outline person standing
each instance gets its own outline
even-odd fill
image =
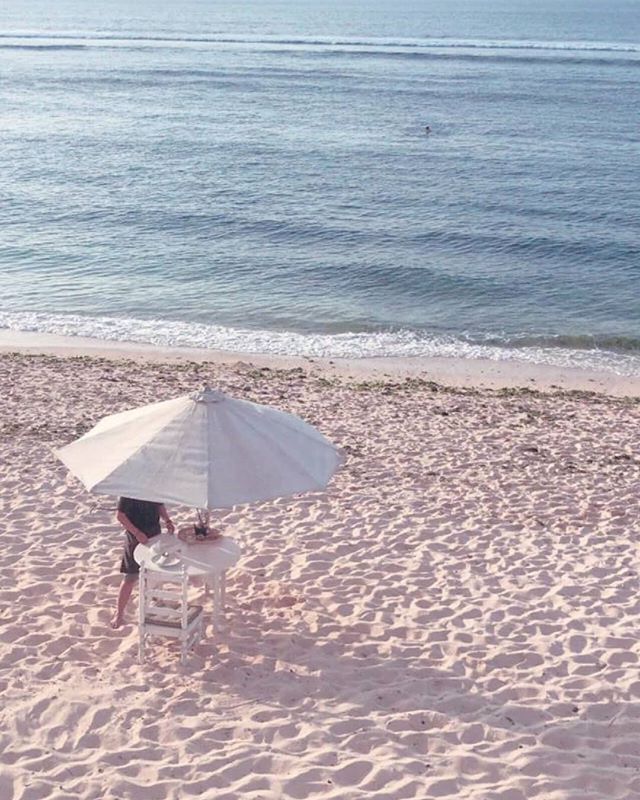
[[[125,530],[124,550],[120,566],[120,572],[124,575],[118,594],[116,612],[111,622],[112,628],[116,629],[120,627],[124,620],[124,614],[135,583],[138,578],[139,566],[134,557],[134,551],[138,544],[148,544],[150,540],[161,533],[161,518],[165,523],[168,533],[173,534],[175,529],[163,503],[142,500],[133,498],[121,497],[118,503],[116,518]]]

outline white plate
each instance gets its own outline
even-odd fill
[[[181,559],[171,554],[166,555],[159,553],[152,558],[153,563],[163,568],[169,568],[178,566],[181,562]]]

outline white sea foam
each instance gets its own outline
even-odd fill
[[[228,351],[239,354],[256,354],[328,358],[423,357],[443,357],[516,361],[554,366],[607,371],[618,375],[632,377],[640,376],[640,355],[598,349],[577,349],[536,346],[514,347],[475,343],[450,336],[433,335],[407,330],[329,334],[244,329],[156,319],[145,320],[24,312],[0,312],[0,328],[12,330],[80,337],[88,337],[106,341],[128,342],[174,348],[178,347]]]
[[[305,47],[383,48],[498,50],[525,50],[616,53],[640,53],[640,44],[628,41],[558,40],[506,39],[490,38],[482,39],[443,37],[415,38],[403,37],[351,37],[329,36],[227,35],[141,35],[116,33],[67,31],[61,32],[16,31],[0,34],[1,46],[42,47],[53,45],[61,47],[150,47],[154,48],[183,46],[250,45],[280,46],[300,48]]]

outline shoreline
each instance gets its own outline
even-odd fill
[[[7,330],[0,330],[0,354],[18,353],[29,355],[41,354],[62,357],[84,357],[103,358],[114,361],[191,362],[233,366],[240,364],[250,364],[260,368],[281,369],[299,368],[322,375],[363,380],[391,381],[395,379],[422,378],[451,388],[504,389],[525,389],[544,392],[557,391],[584,391],[617,397],[640,397],[640,377],[621,376],[610,372],[585,370],[573,367],[561,367],[517,361],[436,357],[410,357],[345,359],[341,358],[314,358],[299,356],[282,356],[191,348],[155,346],[129,342],[109,342],[99,339]]]

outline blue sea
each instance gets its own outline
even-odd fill
[[[640,376],[640,9],[637,0],[227,0],[112,0],[4,0],[0,12],[0,328],[250,352],[328,356],[478,356],[607,369]]]

